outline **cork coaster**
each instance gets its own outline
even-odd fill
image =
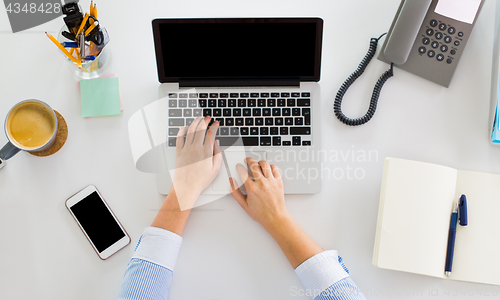
[[[62,115],[59,112],[55,111],[57,117],[58,125],[56,137],[56,139],[54,143],[51,147],[47,149],[42,151],[32,152],[27,152],[35,156],[43,157],[52,155],[56,153],[62,148],[65,143],[67,139],[68,133],[68,127],[66,122]]]

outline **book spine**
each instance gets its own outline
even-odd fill
[[[493,51],[492,72],[491,99],[491,108],[490,119],[491,129],[490,136],[492,144],[500,145],[500,92],[500,80],[499,82],[500,76],[499,77],[500,67],[500,3],[496,3],[496,13],[494,35],[494,47]]]

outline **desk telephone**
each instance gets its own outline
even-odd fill
[[[393,66],[404,70],[448,88],[453,75],[476,21],[484,0],[402,0],[396,15],[388,32],[377,38],[371,38],[369,50],[357,69],[342,85],[337,94],[334,104],[334,112],[338,119],[346,125],[354,126],[361,125],[369,121],[374,115],[381,90],[385,82],[394,75]],[[362,118],[351,119],[342,114],[341,105],[344,95],[350,86],[364,71],[375,54],[378,42],[385,35],[387,35],[379,55],[378,59],[391,65],[390,69],[381,76],[374,88],[368,111]]]

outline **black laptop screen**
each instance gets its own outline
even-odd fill
[[[155,32],[155,43],[160,81],[165,82],[186,79],[286,79],[293,78],[304,80],[318,81],[320,69],[322,23],[317,19],[303,19],[299,22],[288,19],[213,19],[181,20],[164,19],[153,21],[153,27]]]

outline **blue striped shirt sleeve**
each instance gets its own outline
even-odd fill
[[[127,267],[124,277],[119,296],[120,300],[144,299],[147,300],[167,299],[169,289],[175,264],[182,240],[180,236],[167,230],[148,226],[145,230],[139,241],[132,258]]]
[[[310,258],[297,267],[295,271],[301,281],[305,287],[307,295],[312,295],[313,300],[364,300],[365,298],[356,285],[349,276],[349,271],[336,250],[329,250],[318,254]]]
[[[120,300],[131,299],[156,299],[167,299],[169,288],[173,273],[172,271],[159,265],[146,261],[140,259],[132,258],[127,267],[119,297]]]
[[[119,300],[146,299],[167,299],[174,268],[177,257],[182,240],[180,236],[164,229],[149,227],[144,232],[139,241],[134,254],[126,269],[119,296]],[[330,250],[318,254],[310,258],[297,267],[295,271],[306,288],[309,295],[313,295],[314,300],[365,300],[364,296],[349,276],[349,272],[342,259],[335,250]]]
[[[364,296],[350,277],[346,277],[331,285],[330,287],[313,299],[315,300],[365,300]]]

